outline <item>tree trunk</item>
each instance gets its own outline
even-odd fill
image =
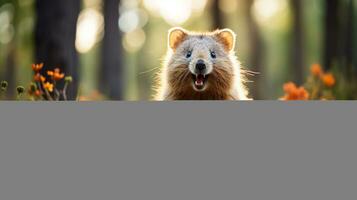
[[[345,43],[344,53],[346,58],[347,69],[347,73],[346,75],[350,78],[355,78],[357,74],[353,74],[353,57],[355,53],[354,52],[354,28],[355,24],[354,19],[354,6],[353,1],[355,0],[349,0],[346,4],[346,13],[347,11],[346,18],[346,22],[345,37],[346,39],[344,43]]]
[[[354,30],[355,22],[354,13],[355,9],[353,0],[340,1],[334,0],[326,0],[325,17],[325,45],[324,64],[326,69],[328,70],[337,65],[345,75],[351,79],[354,78],[353,70],[352,66],[353,66],[355,52],[354,47]]]
[[[213,25],[212,23],[213,29],[220,29],[224,28],[223,18],[222,13],[219,7],[219,4],[220,0],[213,0],[212,2],[211,9],[213,20]]]
[[[304,52],[304,48],[303,41],[304,43],[303,30],[303,10],[302,5],[303,7],[303,2],[300,0],[291,0],[294,24],[293,22],[293,39],[292,46],[293,44],[292,52],[292,56],[294,80],[297,84],[302,84],[304,75],[305,63]]]
[[[250,47],[248,66],[249,67],[255,72],[262,74],[262,70],[263,70],[262,66],[263,46],[263,41],[260,34],[258,25],[253,16],[251,10],[254,3],[254,0],[249,0],[245,1],[245,13],[247,21]],[[252,84],[252,88],[250,90],[253,98],[257,100],[262,99],[262,90],[261,92],[262,85],[262,81],[260,75],[256,75],[253,80],[254,84]]]
[[[100,81],[99,86],[101,92],[107,95],[114,100],[123,100],[123,77],[122,56],[123,52],[121,44],[121,34],[119,30],[118,24],[119,16],[119,8],[120,0],[104,0],[104,17],[105,23],[103,44],[102,55],[102,65],[99,74],[100,75],[99,80]]]
[[[79,81],[78,66],[78,56],[75,47],[76,30],[77,20],[80,9],[80,0],[36,0],[36,6],[37,20],[35,34],[36,56],[36,63],[45,63],[45,66],[42,71],[43,75],[48,70],[55,68],[59,68],[68,75],[73,76],[73,83],[71,83],[68,89],[68,100],[75,100],[77,96],[78,85]],[[64,81],[58,82],[58,88],[62,88],[64,85]]]
[[[333,64],[334,60],[338,59],[338,42],[339,38],[338,31],[339,24],[338,23],[338,0],[326,0],[325,5],[325,19],[324,17],[325,25],[325,32],[324,30],[325,36],[325,40],[324,45],[325,43],[324,62],[324,66],[326,70],[331,69]]]
[[[4,76],[5,74],[4,81],[5,79],[8,83],[8,86],[6,94],[6,98],[11,99],[15,96],[17,84],[16,86],[16,62],[16,52],[14,42],[9,43],[8,54],[6,58],[5,69],[5,71]]]
[[[356,2],[355,2],[352,0],[351,0],[352,18],[352,22],[351,22],[353,25],[352,39],[351,44],[352,42],[352,52],[357,52],[357,17],[356,13],[357,11],[356,6]],[[356,74],[355,74],[357,77],[357,54],[355,53],[353,53],[352,59],[352,63],[353,69]]]

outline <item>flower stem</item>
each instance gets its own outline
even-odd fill
[[[62,95],[64,99],[64,101],[67,101],[67,96],[66,92],[67,94],[68,82],[66,82],[62,91]]]
[[[49,101],[53,101],[53,99],[47,89],[44,88],[42,91],[42,88],[41,83],[37,83],[39,84],[39,88],[41,92],[45,92],[43,93],[47,96],[46,97]]]

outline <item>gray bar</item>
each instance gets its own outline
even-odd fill
[[[60,103],[34,103],[0,102],[0,200],[112,200],[238,200],[356,200],[357,193],[357,104],[353,102],[265,102],[175,102],[170,103],[148,102]]]

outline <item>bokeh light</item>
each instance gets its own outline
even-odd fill
[[[76,43],[76,47],[77,51],[81,53],[85,53],[89,51],[93,48],[96,43],[100,41],[103,35],[104,23],[103,15],[98,11],[89,7],[81,12],[79,17],[78,20],[77,28]]]
[[[15,33],[14,27],[12,23],[14,11],[14,8],[12,4],[8,3],[0,7],[0,43],[5,44],[9,43],[13,38]]]
[[[203,12],[204,9],[207,3],[207,0],[193,0],[195,1],[191,1],[192,5],[192,9],[194,13],[195,12],[199,13]]]
[[[134,30],[138,27],[139,23],[139,19],[140,21],[138,14],[133,10],[129,10],[131,11],[127,11],[122,14],[119,20],[119,25],[120,29],[124,32],[130,32]]]
[[[167,23],[173,26],[180,25],[186,22],[191,16],[194,12],[202,12],[207,2],[207,0],[198,0],[194,1],[188,0],[144,0],[144,6],[155,15],[159,14]]]
[[[127,33],[143,27],[147,23],[148,19],[147,15],[143,10],[137,9],[129,9],[131,10],[127,10],[122,13],[119,20],[119,24],[120,30]]]
[[[123,40],[123,45],[125,50],[132,53],[136,52],[141,49],[143,45],[144,45],[146,40],[146,36],[145,32],[141,29],[137,29],[133,31],[125,34]]]
[[[268,24],[278,18],[281,18],[283,13],[286,12],[287,8],[288,8],[288,4],[287,0],[255,0],[252,10],[253,14],[254,15],[256,20],[261,24]]]

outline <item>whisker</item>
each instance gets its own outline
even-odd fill
[[[160,68],[161,67],[155,67],[155,68],[147,70],[148,71],[141,72],[140,71],[139,76],[147,74],[151,72],[154,72],[156,70]]]
[[[241,74],[245,75],[256,76],[254,75],[259,75],[260,73],[261,72],[257,72],[245,69],[241,69]]]
[[[189,76],[190,72],[186,71],[185,75],[183,80],[184,80]]]
[[[185,73],[181,73],[183,74],[181,75],[179,81],[181,82],[179,83],[184,83],[184,79],[185,80],[187,76],[187,72],[183,72]]]

